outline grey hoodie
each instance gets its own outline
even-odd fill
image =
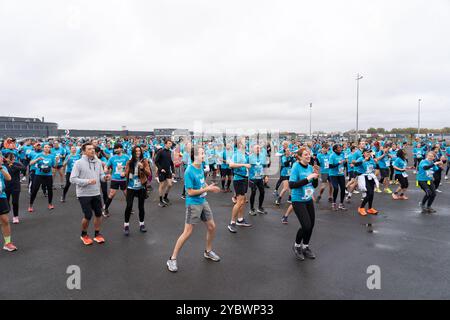
[[[76,185],[76,193],[77,197],[100,196],[101,188],[100,181],[105,182],[105,174],[103,170],[102,162],[97,158],[90,159],[84,154],[81,159],[75,162],[70,177],[70,182]],[[96,179],[96,184],[91,185],[87,182],[92,179]]]

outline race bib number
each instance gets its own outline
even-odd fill
[[[324,167],[325,169],[329,169],[329,162],[330,161],[326,160],[324,162]]]
[[[314,193],[314,188],[310,186],[307,186],[305,189],[305,194],[304,199],[306,200],[311,199]]]
[[[431,169],[426,171],[426,176],[430,178],[432,178],[434,174],[434,171]]]
[[[117,175],[121,175],[123,172],[123,166],[122,162],[118,162],[120,163],[117,163],[116,167],[116,171],[115,172]]]
[[[341,166],[339,168],[339,174],[344,174],[344,168],[345,167]]]
[[[385,162],[386,166],[389,167],[390,165],[390,161],[388,160],[386,161]]]

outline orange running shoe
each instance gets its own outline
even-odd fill
[[[84,245],[88,246],[93,244],[93,240],[91,238],[90,239],[88,235],[84,235],[86,236],[82,236],[81,239]]]
[[[408,200],[409,198],[407,196],[403,195],[402,198],[402,200]]]
[[[358,208],[358,213],[362,216],[366,216],[367,214],[366,210],[364,209],[366,208]]]
[[[101,244],[105,243],[105,241],[104,237],[100,234],[98,234],[95,238],[94,236],[94,241],[99,244]]]
[[[377,215],[378,213],[378,211],[376,209],[372,208],[370,209],[369,210],[368,208],[367,213],[374,215]]]
[[[395,200],[399,200],[400,198],[400,196],[396,195],[398,194],[392,193],[392,198]]]

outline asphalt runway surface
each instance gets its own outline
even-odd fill
[[[280,218],[287,206],[285,199],[281,208],[274,207],[272,189],[266,189],[266,208],[270,214],[247,218],[254,227],[239,229],[238,234],[231,234],[226,227],[230,219],[232,204],[230,194],[212,194],[208,196],[218,226],[214,249],[223,259],[217,264],[203,258],[206,231],[203,225],[196,226],[192,237],[178,257],[179,271],[176,275],[167,271],[166,262],[184,225],[184,201],[180,198],[181,183],[176,184],[169,197],[173,203],[169,208],[158,208],[156,190],[146,202],[146,223],[149,233],[139,234],[137,212],[132,216],[130,237],[125,237],[122,232],[125,203],[123,195],[119,193],[110,208],[111,217],[104,221],[103,233],[107,242],[103,245],[84,246],[80,240],[81,211],[72,185],[66,204],[59,203],[61,189],[55,192],[54,202],[56,209],[50,213],[46,207],[46,200],[40,192],[35,204],[35,214],[26,213],[28,198],[26,191],[21,194],[20,224],[12,226],[14,242],[20,250],[14,253],[0,252],[1,279],[0,284],[0,299],[249,299],[450,299],[450,184],[445,181],[434,205],[439,213],[431,215],[421,215],[418,203],[424,193],[414,186],[414,179],[410,175],[409,201],[394,201],[388,194],[376,194],[374,205],[380,212],[379,216],[361,217],[355,212],[361,196],[355,194],[347,212],[332,212],[326,199],[316,206],[316,224],[311,245],[317,256],[317,260],[297,261],[291,250],[299,224],[295,216],[291,215],[288,225],[281,225]],[[381,271],[381,290],[369,290],[367,286],[367,268],[373,265],[379,266]],[[67,268],[72,265],[79,266],[81,271],[81,290],[69,290],[66,284],[68,277]],[[369,232],[368,223],[373,224],[373,232]],[[133,207],[137,211],[137,198]]]

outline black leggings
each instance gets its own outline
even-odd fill
[[[13,215],[14,217],[18,217],[19,211],[19,206],[20,190],[16,191],[7,189],[5,191],[7,198],[9,204],[12,197],[12,201]]]
[[[101,187],[103,203],[104,205],[108,199],[108,193],[107,186],[107,182],[101,182]]]
[[[129,223],[133,205],[134,199],[134,197],[138,197],[139,216],[139,220],[140,222],[144,222],[145,218],[145,211],[144,207],[145,197],[146,193],[145,188],[144,188],[137,190],[131,189],[127,189],[126,200],[125,221],[125,223]]]
[[[367,203],[368,203],[368,209],[371,209],[373,205],[374,194],[375,182],[374,180],[369,180],[368,177],[365,177],[366,191],[366,196],[363,200],[361,204],[360,208],[364,208]]]
[[[425,195],[421,203],[423,207],[424,206],[427,205],[427,207],[431,207],[432,204],[436,197],[436,189],[433,181],[430,182],[430,186],[426,181],[419,181],[418,183],[421,188],[425,193]]]
[[[390,173],[389,177],[392,182],[393,180],[393,179],[395,171],[392,165],[390,167]]]
[[[449,162],[446,169],[446,174],[445,174],[447,177],[450,170],[450,162]]]
[[[28,187],[30,195],[32,193],[33,185],[33,184],[35,181],[35,171],[31,171],[30,169],[29,176]],[[46,187],[43,183],[42,188],[43,193],[46,193]]]
[[[336,203],[337,198],[340,188],[340,203],[342,204],[344,203],[345,195],[345,189],[346,191],[345,184],[346,186],[345,180],[345,176],[330,176],[330,178],[333,188],[333,203]]]
[[[417,169],[420,164],[420,163],[422,160],[423,159],[414,158],[414,168],[415,168]]]
[[[257,179],[259,180],[250,180],[250,184],[249,185],[251,189],[251,193],[250,200],[251,209],[254,209],[254,206],[256,195],[257,190],[259,190],[259,208],[263,208],[262,207],[264,201],[265,191],[264,184],[262,179]]]
[[[30,200],[30,206],[32,206],[35,200],[40,187],[43,186],[46,190],[48,194],[48,203],[52,205],[53,193],[53,177],[49,176],[35,175],[34,180],[33,178],[32,190]]]
[[[440,183],[441,183],[442,175],[442,171],[444,170],[440,169],[434,172],[434,181],[435,189],[439,189]]]
[[[70,181],[70,177],[71,173],[66,173],[66,182],[63,192],[63,198],[65,198],[68,191],[71,185]]]
[[[315,223],[315,210],[314,205],[312,200],[306,202],[292,202],[293,209],[300,223],[300,227],[297,233],[296,238],[296,244],[301,244],[303,241],[303,244],[308,245],[310,241]]]

